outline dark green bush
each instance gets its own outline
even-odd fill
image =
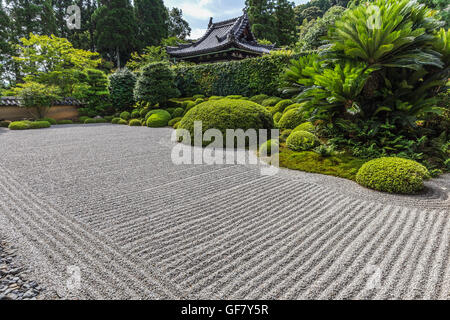
[[[7,120],[2,120],[4,121],[0,121],[0,127],[3,127],[8,128],[9,124],[10,126],[11,121]]]
[[[162,127],[167,126],[170,119],[171,119],[171,114],[164,110],[158,110],[160,111],[154,113],[149,116],[146,123],[148,127]]]
[[[194,121],[202,121],[202,127],[203,133],[209,129],[217,129],[221,131],[225,139],[226,133],[226,129],[241,129],[245,130],[250,129],[269,129],[273,128],[273,121],[272,117],[268,111],[260,105],[250,101],[245,100],[227,99],[208,101],[198,105],[188,111],[179,124],[178,128],[188,130],[193,138],[194,128]]]
[[[112,103],[118,111],[124,111],[132,107],[134,103],[134,99],[133,92],[137,79],[134,73],[126,69],[119,69],[114,73],[109,76],[109,88],[111,101]]]
[[[184,109],[182,108],[176,108],[171,114],[173,118],[181,117],[184,113]]]
[[[36,121],[46,121],[50,123],[52,125],[56,125],[57,123],[57,121],[55,119],[46,117],[46,118],[39,119]]]
[[[29,121],[14,121],[16,122],[11,122],[8,127],[11,130],[22,130],[33,129],[48,128],[52,125],[47,121],[33,121],[35,122]]]
[[[96,120],[96,119],[89,118],[85,120],[84,123],[85,124],[92,124],[97,123]]]
[[[123,119],[118,119],[120,120],[116,123],[122,125],[127,125],[128,123],[129,122]]]
[[[30,129],[34,129],[47,128],[51,127],[51,124],[47,121],[35,121],[30,123]]]
[[[311,133],[315,131],[315,127],[314,126],[311,122],[304,122],[293,129],[293,132],[298,131],[306,131],[311,132]]]
[[[120,114],[120,118],[124,120],[129,120],[131,115],[130,114],[129,112],[125,111],[121,113]]]
[[[133,119],[139,118],[141,115],[140,116],[140,111],[138,110],[133,110],[131,113],[130,117]]]
[[[112,124],[118,124],[118,122],[122,119],[120,118],[113,118],[111,121]]]
[[[129,121],[128,125],[131,126],[142,126],[142,124],[140,120],[138,119],[133,119]]]
[[[176,118],[172,118],[168,123],[168,125],[173,127],[174,125],[175,124],[179,122],[180,120],[181,122],[182,117],[174,117]]]
[[[168,64],[159,62],[157,63],[152,63],[144,67],[137,80],[134,92],[135,101],[144,101],[154,105],[158,103],[164,103],[171,98],[175,98],[180,96],[180,92],[175,86],[174,79],[175,81],[175,74],[169,66]]]
[[[394,157],[384,157],[366,162],[359,170],[356,177],[356,181],[363,186],[380,191],[392,193],[409,194],[417,193],[423,189],[423,180],[430,178],[430,174],[426,168],[420,164],[414,161],[406,159]]]
[[[278,97],[271,97],[269,98],[264,100],[261,104],[266,107],[271,107],[275,106],[278,102],[282,101],[282,99]]]
[[[279,128],[286,129],[293,129],[299,125],[304,122],[304,120],[303,113],[298,110],[299,109],[291,109],[284,113],[278,123]]]
[[[192,96],[199,93],[209,96],[217,95],[219,96],[236,95],[240,95],[248,97],[258,94],[264,94],[273,95],[277,94],[281,81],[281,74],[294,56],[287,54],[273,54],[257,58],[246,59],[238,61],[225,62],[209,64],[201,64],[189,66],[181,65],[175,68],[176,76],[176,83],[183,96]]]
[[[298,109],[302,107],[302,104],[298,103],[293,103],[295,104],[292,104],[285,108],[286,109],[282,112],[285,113],[290,110],[294,109]]]
[[[102,118],[95,118],[94,121],[95,119],[95,123],[105,123],[108,121],[106,119]]]
[[[294,151],[307,151],[312,149],[319,145],[319,141],[317,137],[313,134],[309,132],[305,131],[295,131],[297,132],[292,132],[289,136],[286,141],[286,144],[288,148]]]
[[[87,116],[80,116],[78,120],[80,123],[84,123],[85,121],[86,120],[91,118]]]
[[[73,121],[71,120],[59,120],[61,121],[57,121],[58,126],[59,125],[62,125],[73,124]]]

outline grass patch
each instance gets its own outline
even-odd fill
[[[347,154],[340,154],[327,157],[323,157],[315,152],[311,151],[295,152],[281,146],[279,157],[280,167],[303,171],[307,172],[324,174],[349,179],[355,181],[357,173],[360,167],[368,160],[356,158]]]

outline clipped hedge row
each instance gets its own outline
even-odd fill
[[[286,54],[275,54],[256,58],[246,59],[239,61],[224,62],[211,64],[202,64],[190,66],[179,66],[175,67],[176,78],[175,80],[177,87],[181,92],[182,96],[193,96],[197,94],[202,94],[206,96],[219,96],[240,95],[249,97],[258,94],[265,94],[271,96],[279,94],[278,89],[280,85],[282,73],[294,56]]]

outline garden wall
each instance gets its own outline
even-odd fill
[[[291,59],[296,58],[292,55],[288,54],[274,54],[256,58],[250,58],[245,60],[196,65],[190,66],[178,66],[175,68],[176,76],[176,84],[181,93],[185,97],[192,96],[196,94],[202,94],[207,96],[220,95],[218,96],[235,95],[252,96],[257,94],[280,95],[279,88],[280,87],[281,75]]]

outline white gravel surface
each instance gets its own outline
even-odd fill
[[[397,196],[367,190],[348,180],[282,169],[276,176],[262,176],[257,165],[173,165],[170,155],[174,144],[169,140],[172,130],[98,124],[55,126],[48,129],[21,131],[0,130],[0,233],[18,248],[17,254],[28,265],[34,279],[47,289],[39,296],[44,298],[113,299],[354,299],[450,299],[450,175],[427,182],[425,192],[415,196]],[[73,268],[80,268],[80,286],[70,287]]]

